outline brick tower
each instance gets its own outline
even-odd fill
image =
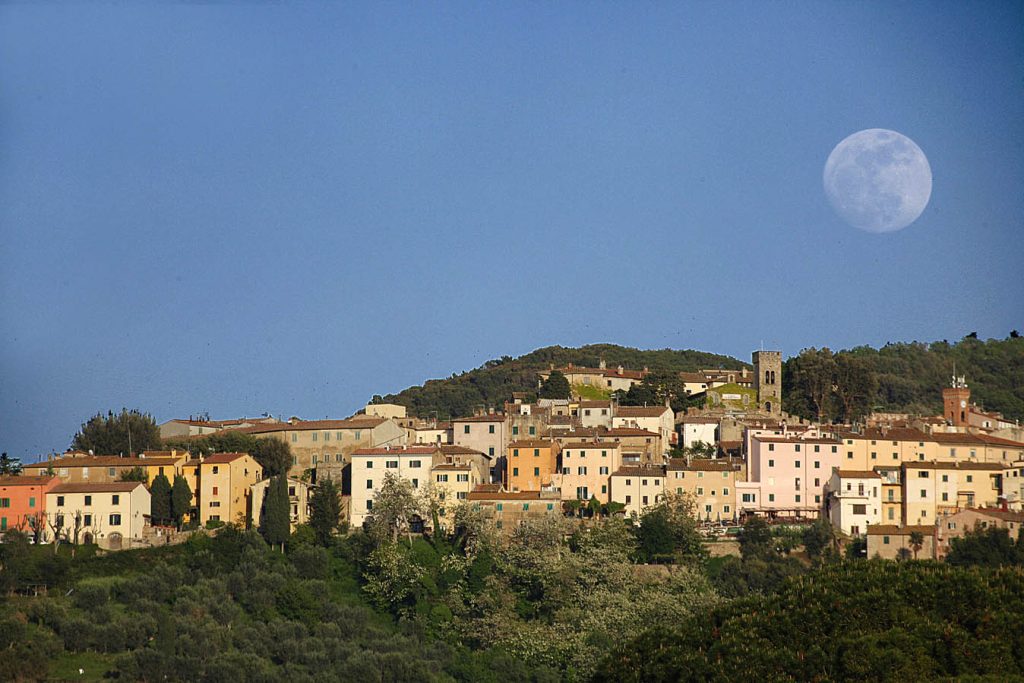
[[[963,427],[968,425],[968,408],[970,400],[970,391],[965,380],[965,376],[957,376],[954,373],[950,387],[943,388],[944,418],[953,426]]]
[[[780,351],[762,351],[753,351],[752,358],[754,369],[754,386],[757,396],[759,410],[772,416],[780,417],[782,412],[782,364]]]

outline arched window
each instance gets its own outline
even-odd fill
[[[772,409],[772,407],[771,402],[766,402],[765,405],[765,411],[770,413]]]
[[[764,381],[766,385],[770,383],[770,372],[767,370],[765,370],[765,377]]]
[[[771,371],[770,374],[771,380],[770,378],[770,383],[774,385],[776,380],[775,373],[775,371]]]

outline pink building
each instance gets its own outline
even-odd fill
[[[840,440],[830,438],[765,435],[754,435],[749,437],[748,466],[748,486],[738,487],[740,509],[765,514],[798,517],[819,515],[824,506],[824,488],[834,468],[841,465]],[[752,496],[749,500],[743,498],[743,492]]]

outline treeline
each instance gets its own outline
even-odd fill
[[[789,413],[811,419],[829,421],[834,419],[855,420],[873,410],[916,413],[925,415],[940,414],[942,409],[941,390],[949,385],[953,373],[966,376],[973,400],[988,410],[1001,412],[1009,419],[1024,419],[1024,340],[1014,333],[1006,339],[982,341],[971,335],[953,344],[946,341],[927,343],[892,343],[879,349],[863,346],[834,353],[828,349],[807,349],[785,361],[783,369],[784,409]]]
[[[440,380],[430,380],[421,386],[410,387],[396,394],[373,397],[377,401],[391,402],[406,406],[411,414],[422,417],[436,416],[440,419],[469,415],[476,409],[483,407],[498,408],[516,392],[536,393],[538,388],[538,372],[548,370],[550,366],[563,367],[571,363],[576,366],[597,367],[602,359],[610,369],[622,364],[623,368],[638,370],[646,367],[653,371],[675,373],[706,368],[724,368],[737,369],[750,366],[728,356],[691,350],[642,350],[609,344],[597,344],[574,348],[555,346],[542,348],[517,358],[507,356],[486,362],[479,368]]]

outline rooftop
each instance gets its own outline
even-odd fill
[[[109,492],[113,493],[126,492],[130,492],[134,490],[138,487],[145,487],[141,482],[108,482],[104,483],[69,483],[61,484],[51,489],[49,493],[56,494],[81,493],[100,493]]]

